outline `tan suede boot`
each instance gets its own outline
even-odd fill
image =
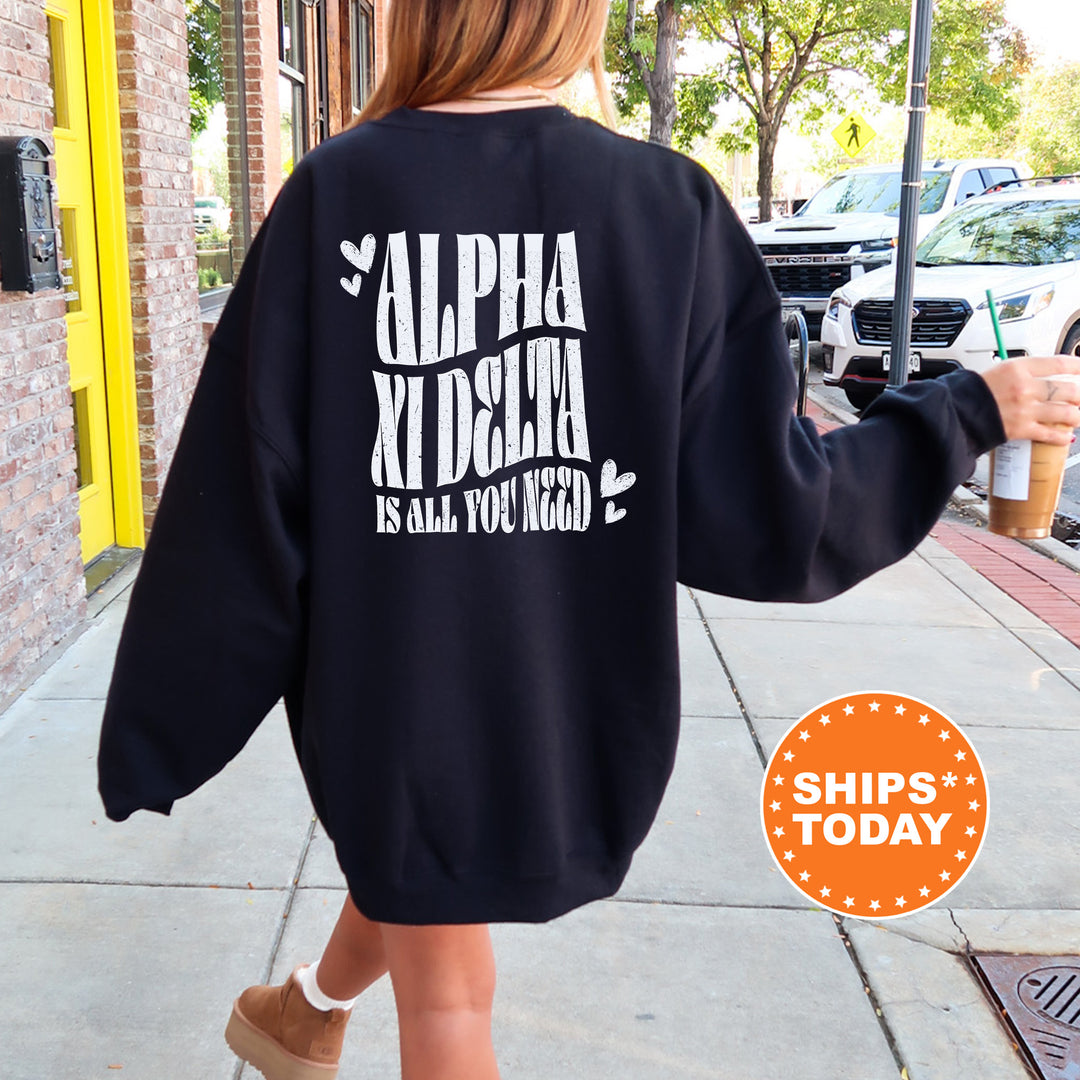
[[[336,1009],[324,1012],[317,1009],[307,1001],[297,980],[297,968],[283,986],[251,986],[236,999],[225,1033],[227,1043],[237,1055],[260,1071],[267,1080],[332,1080],[336,1075],[346,1027],[351,1011]]]

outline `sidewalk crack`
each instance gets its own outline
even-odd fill
[[[855,948],[846,931],[844,922],[842,917],[834,913],[832,917],[838,934],[853,965],[863,985],[865,994],[884,1037],[901,1077],[908,1077],[909,1073],[900,1051],[896,1038],[890,1028],[883,1011]]]
[[[764,751],[754,725],[753,720],[737,686],[732,673],[724,658],[694,590],[688,587],[687,590],[700,618],[707,637],[725,674],[730,688],[736,700],[747,728],[761,765],[763,769],[767,767],[768,757]]]
[[[302,848],[294,875],[286,897],[284,908],[271,948],[269,956],[261,975],[260,984],[265,985],[269,984],[276,959],[282,943],[307,858],[309,853],[318,819],[313,813]],[[238,1060],[232,1074],[231,1080],[240,1080],[246,1064],[243,1060]]]

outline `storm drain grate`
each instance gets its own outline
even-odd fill
[[[1080,1080],[1080,956],[978,955],[973,957],[976,967],[999,1005],[1005,1018],[1018,1037],[1031,1065],[1044,1080]]]

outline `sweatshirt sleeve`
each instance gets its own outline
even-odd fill
[[[208,349],[131,596],[106,705],[98,756],[99,790],[109,817],[120,821],[141,807],[168,813],[173,802],[215,775],[236,755],[270,709],[298,677],[306,558],[304,464],[307,247],[306,180],[294,176],[282,191],[253,244]]]
[[[1005,440],[998,408],[983,379],[973,372],[959,372],[883,393],[857,424],[819,435],[812,420],[794,416],[795,377],[781,321],[779,298],[756,248],[718,191],[706,199],[685,373],[678,476],[679,579],[690,586],[746,599],[815,602],[835,595],[912,551],[937,520],[955,486],[972,474],[976,456]]]

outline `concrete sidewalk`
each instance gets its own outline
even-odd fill
[[[906,1073],[910,1080],[1023,1080],[1030,1075],[966,965],[965,951],[1080,953],[1080,650],[932,538],[911,557],[839,599],[805,607],[760,605],[679,590],[685,724],[675,774],[664,805],[620,895],[545,926],[495,928],[500,978],[496,1016],[497,1047],[505,1080],[581,1079],[884,1080]],[[313,818],[279,708],[236,761],[166,818],[142,813],[121,826],[106,821],[96,795],[94,758],[104,696],[128,593],[121,590],[68,652],[0,718],[0,955],[6,960],[0,1012],[0,1075],[6,1080],[76,1080],[119,1075],[135,1080],[229,1080],[242,1074],[221,1037],[232,997],[250,982],[283,979],[295,964],[318,955],[345,894],[331,848]],[[769,858],[757,814],[763,767],[754,739],[767,755],[793,721],[822,700],[861,689],[898,690],[930,701],[965,729],[988,770],[992,807],[987,840],[975,868],[941,908],[880,924],[833,918],[787,885]],[[342,1080],[396,1077],[396,1030],[389,987],[380,983],[358,1004],[342,1063]]]

